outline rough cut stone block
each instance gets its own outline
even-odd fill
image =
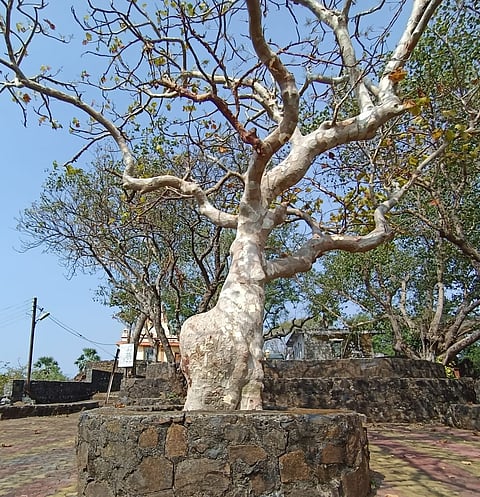
[[[467,377],[456,379],[447,378],[444,365],[427,361],[385,357],[314,361],[282,360],[265,360],[264,365],[265,377],[263,397],[264,408],[278,410],[295,407],[300,408],[347,409],[365,414],[370,422],[426,422],[455,423],[459,426],[472,426],[471,409],[449,413],[450,404],[468,405],[480,402],[480,381]],[[185,391],[181,379],[164,364],[153,364],[148,367],[146,379],[129,379],[124,381],[124,390],[119,397],[124,404],[147,410],[182,410]],[[233,426],[230,436],[241,439],[242,434]],[[465,420],[460,417],[465,413]]]
[[[126,488],[130,490],[129,495],[149,495],[154,492],[171,489],[173,485],[173,465],[167,458],[160,456],[147,456],[142,459],[138,466],[130,476],[126,479]]]
[[[128,409],[103,408],[84,413],[80,418],[77,451],[79,474],[79,497],[350,497],[366,497],[370,489],[370,481],[367,440],[362,416],[352,412],[311,410],[307,409],[290,411],[182,412],[144,412]]]
[[[449,407],[448,424],[459,428],[477,431],[480,431],[480,404],[454,404]]]
[[[400,378],[404,377],[415,378],[446,378],[445,368],[442,364],[421,360],[415,360],[400,358],[386,358],[339,359],[327,360],[283,360],[265,361],[264,365],[265,375],[268,378],[330,378],[334,377],[351,378]]]
[[[349,378],[345,377],[327,378],[277,378],[265,377],[264,406],[280,409],[284,406],[301,408],[348,409],[366,415],[369,422],[446,422],[450,404],[463,404],[474,403],[476,399],[472,378],[455,380],[444,378]]]
[[[186,428],[182,424],[174,423],[169,426],[167,432],[165,450],[166,456],[169,458],[181,457],[186,455],[188,447],[187,438],[187,432]]]

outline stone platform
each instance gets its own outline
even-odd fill
[[[363,426],[363,416],[350,412],[299,409],[292,411],[181,412],[169,411],[145,413],[134,409],[121,409],[104,408],[82,413],[80,418],[77,451],[79,474],[79,497],[330,497],[366,497],[370,490],[369,458],[366,432]]]
[[[404,423],[425,422],[435,422],[468,429],[475,426],[475,417],[478,412],[472,406],[478,403],[476,388],[477,382],[472,378],[447,378],[443,365],[426,361],[397,358],[375,358],[373,359],[350,359],[323,361],[267,361],[264,366],[265,372],[264,407],[280,409],[285,407],[347,409],[364,414],[369,422],[400,422]]]
[[[264,363],[265,376],[263,398],[264,408],[283,411],[289,408],[328,409],[348,409],[365,415],[368,422],[393,422],[412,423],[417,422],[440,423],[467,429],[479,429],[478,413],[480,408],[480,381],[468,377],[459,379],[447,378],[443,365],[426,361],[384,357],[380,358],[346,359],[318,361],[268,360]],[[130,406],[159,407],[174,409],[183,403],[184,387],[180,377],[174,375],[168,370],[167,364],[151,364],[147,369],[147,378],[136,378],[125,380],[119,396],[122,403]]]
[[[95,409],[99,407],[99,402],[95,400],[87,400],[89,401],[65,403],[43,404],[27,404],[17,403],[14,405],[10,405],[0,406],[0,420],[21,418],[35,416],[55,416],[76,413],[84,410]]]

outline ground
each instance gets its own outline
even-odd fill
[[[480,493],[480,434],[472,431],[455,429],[446,426],[428,425],[385,424],[368,426],[372,476],[376,489],[375,497],[478,497]]]
[[[75,441],[79,414],[72,415],[37,417],[30,417],[15,419],[0,420],[0,497],[77,497],[75,447]]]
[[[372,480],[375,488],[372,495],[377,497],[472,497],[480,495],[480,434],[470,431],[435,425],[371,424],[367,426],[371,459]],[[75,442],[79,413],[71,415],[0,420],[0,497],[77,497],[76,483]]]

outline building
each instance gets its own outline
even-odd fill
[[[164,348],[157,332],[151,321],[147,320],[142,331],[138,345],[136,357],[136,361],[141,361],[149,363],[154,362],[167,362],[167,359]],[[162,326],[164,330],[175,358],[175,362],[180,362],[180,357],[179,341],[178,336],[171,333],[167,323],[162,322]],[[124,329],[122,332],[121,338],[117,345],[119,345],[131,343],[131,333],[129,329]]]
[[[286,344],[286,358],[294,360],[326,360],[338,358],[373,357],[373,351],[372,336],[376,332],[357,332],[353,333],[349,330],[345,329],[326,329],[320,330],[296,329],[290,336]]]

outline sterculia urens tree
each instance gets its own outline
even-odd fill
[[[267,0],[180,2],[103,1],[87,0],[72,8],[71,24],[55,7],[65,7],[65,2],[1,0],[1,93],[10,95],[26,115],[36,113],[40,123],[61,127],[58,102],[70,105],[69,129],[83,138],[81,153],[103,138],[113,139],[124,165],[123,188],[137,195],[158,191],[195,203],[200,213],[213,223],[236,232],[230,253],[229,272],[215,306],[207,312],[190,317],[183,323],[180,336],[183,371],[189,385],[185,409],[262,409],[262,323],[266,284],[278,278],[288,278],[307,270],[328,250],[368,251],[392,237],[386,216],[438,150],[424,149],[423,160],[409,171],[410,180],[383,186],[372,177],[365,191],[372,210],[371,223],[361,227],[348,225],[348,204],[342,197],[342,188],[361,179],[351,175],[347,164],[338,164],[334,149],[348,143],[369,140],[392,119],[416,105],[415,101],[402,101],[401,81],[408,76],[403,68],[440,1],[436,0],[371,1],[303,0],[276,2]],[[182,176],[166,168],[148,176],[139,168],[132,146],[141,131],[160,115],[169,116],[163,132],[175,137],[184,160]],[[270,233],[286,223],[297,223],[303,242],[282,255],[273,253],[268,244]],[[228,209],[220,209],[215,201],[215,194],[225,188],[239,189]],[[215,182],[198,182],[194,171],[199,159],[210,166]],[[328,214],[340,199],[340,209],[335,217]],[[243,161],[235,160],[235,139]],[[72,32],[72,37],[61,36],[59,32]]]

